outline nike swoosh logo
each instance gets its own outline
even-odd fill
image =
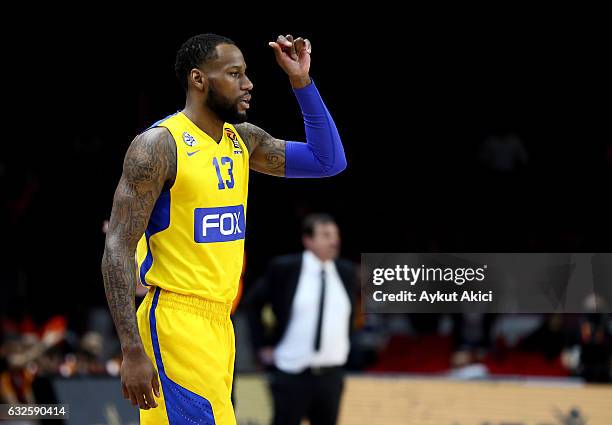
[[[200,151],[199,148],[198,150],[191,152],[187,152],[187,155],[190,156],[191,156]]]

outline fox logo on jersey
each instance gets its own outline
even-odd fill
[[[183,136],[183,140],[185,144],[191,147],[197,145],[197,142],[193,136],[186,132],[184,132],[182,136]]]
[[[242,204],[236,206],[232,206],[213,208],[196,208],[194,211],[194,238],[195,242],[200,243],[223,242],[232,241],[245,238],[245,227],[244,208]]]
[[[232,141],[234,148],[234,154],[242,154],[242,150],[240,144],[236,135],[230,128],[226,128],[225,131],[228,138]]]

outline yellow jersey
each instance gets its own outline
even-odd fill
[[[157,286],[169,291],[231,304],[237,293],[243,262],[249,170],[249,152],[233,125],[224,124],[222,140],[218,143],[199,128],[180,111],[156,123],[151,127],[165,127],[171,132],[176,146],[177,161],[175,182],[170,189],[162,192],[156,202],[143,237],[139,241],[137,249],[138,272],[141,283],[147,286]]]

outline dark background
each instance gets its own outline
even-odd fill
[[[329,180],[289,180],[251,174],[247,238],[247,288],[273,255],[300,250],[299,222],[310,211],[328,211],[337,218],[343,235],[343,255],[358,262],[361,252],[498,252],[509,251],[558,252],[593,252],[610,250],[612,209],[609,204],[612,151],[609,124],[609,83],[607,31],[595,13],[587,18],[569,13],[561,19],[550,12],[535,16],[528,12],[505,23],[500,14],[462,19],[451,14],[421,16],[384,11],[357,19],[341,13],[309,13],[317,18],[306,25],[293,20],[301,8],[295,6],[282,21],[264,23],[242,13],[175,19],[158,14],[156,20],[109,20],[98,26],[79,19],[30,28],[7,41],[5,89],[15,94],[8,103],[0,172],[3,310],[17,316],[28,314],[41,321],[55,313],[67,313],[74,327],[92,306],[105,305],[100,266],[104,240],[101,223],[109,217],[114,190],[120,175],[123,155],[134,136],[159,119],[182,108],[185,97],[173,73],[174,54],[184,40],[200,32],[215,32],[232,38],[243,51],[254,89],[249,121],[286,140],[304,140],[302,119],[287,80],[266,43],[285,33],[309,37],[313,44],[312,75],[342,135],[349,165],[346,172]],[[530,156],[526,166],[509,174],[488,170],[479,159],[479,150],[487,137],[509,133],[518,134]]]

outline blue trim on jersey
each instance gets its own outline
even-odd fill
[[[159,344],[156,323],[155,311],[157,307],[159,297],[161,289],[157,287],[154,294],[151,307],[149,321],[150,319],[150,328],[151,332],[153,349],[155,358],[158,368],[159,374],[165,374]]]
[[[166,375],[162,359],[156,323],[155,313],[161,289],[157,287],[153,298],[149,320],[153,350],[159,374],[163,392],[169,425],[215,425],[215,420],[210,402],[203,397],[186,389],[173,381]]]
[[[170,118],[179,113],[179,111],[178,111],[174,113],[169,115],[164,118],[160,120],[159,120],[153,124],[149,127],[146,129],[148,130],[152,128],[156,127],[162,122]]]
[[[145,233],[147,248],[147,254],[140,268],[140,280],[145,286],[149,286],[145,278],[147,272],[149,271],[153,264],[153,256],[149,242],[151,236],[168,228],[170,224],[170,189],[161,193],[157,200],[148,223]]]

